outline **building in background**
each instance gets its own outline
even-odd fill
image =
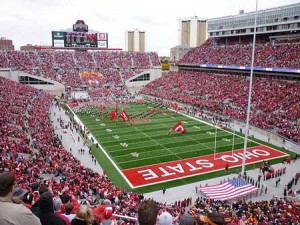
[[[177,45],[179,46],[172,47],[170,50],[170,61],[173,62],[179,61],[186,53],[192,49],[193,48],[185,45]]]
[[[183,46],[193,47],[197,47],[201,45],[206,41],[207,37],[207,20],[205,19],[199,19],[197,16],[186,19],[179,19],[178,30],[178,45]]]
[[[135,29],[131,31],[126,30],[125,33],[125,51],[129,51],[130,52],[134,51],[139,52],[145,52],[146,36],[146,31],[140,31],[139,29]]]
[[[53,46],[42,45],[38,45],[26,44],[28,45],[20,46],[20,50],[23,51],[27,51],[40,50],[51,49],[52,47]]]
[[[178,45],[171,48],[170,51],[170,58],[171,66],[174,62],[175,63],[181,59],[191,48],[197,47],[201,45],[206,41],[207,37],[207,20],[205,19],[199,19],[197,16],[186,19],[179,19],[178,28]]]
[[[12,40],[10,40],[4,37],[1,37],[0,40],[0,50],[14,50],[14,46]]]

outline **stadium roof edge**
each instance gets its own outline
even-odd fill
[[[225,16],[218,17],[210,19],[207,19],[208,22],[211,22],[217,20],[230,18],[234,18],[241,17],[247,15],[255,14],[255,11],[251,11],[253,12],[248,12],[240,14]],[[295,3],[293,4],[285,5],[272,8],[262,9],[257,11],[258,14],[261,13],[268,11],[278,10],[281,9],[288,8],[292,8],[296,6],[299,6],[300,4],[300,3]]]

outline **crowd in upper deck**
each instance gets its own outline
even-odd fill
[[[252,38],[240,36],[242,37],[216,38],[210,38],[202,45],[189,51],[178,63],[197,64],[205,64],[245,66],[251,66],[252,46]],[[299,54],[300,50],[300,40],[296,38],[294,42],[289,39],[283,40],[271,40],[264,36],[258,38],[257,36],[255,48],[254,66],[266,68],[284,68],[295,69],[300,68],[300,58]]]

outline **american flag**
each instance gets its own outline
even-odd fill
[[[240,178],[233,178],[232,180],[228,180],[228,181],[221,184],[200,188],[200,191],[206,195],[209,198],[216,200],[226,200],[241,196],[257,190],[259,189],[253,185],[248,183],[242,179]]]

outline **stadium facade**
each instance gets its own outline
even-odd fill
[[[262,34],[284,32],[290,32],[292,33],[300,30],[300,3],[296,3],[298,4],[294,4],[263,10],[259,10],[257,13],[257,34]],[[219,37],[236,36],[249,35],[254,33],[255,12],[244,13],[241,11],[238,15],[216,18],[208,20],[207,32],[209,37]]]

